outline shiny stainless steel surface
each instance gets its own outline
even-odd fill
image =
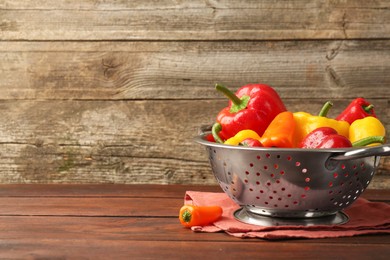
[[[211,167],[214,175],[222,189],[228,196],[247,211],[252,214],[282,218],[313,218],[334,215],[350,205],[360,196],[372,180],[381,155],[390,155],[390,144],[375,147],[358,149],[354,148],[336,149],[260,148],[227,145],[206,141],[205,136],[210,132],[204,132],[194,139],[206,147]]]

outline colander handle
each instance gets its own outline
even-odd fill
[[[339,161],[356,159],[373,156],[386,156],[390,155],[390,144],[386,144],[388,145],[375,146],[375,147],[364,148],[346,152],[346,153],[340,155],[336,155],[330,158],[330,159]]]

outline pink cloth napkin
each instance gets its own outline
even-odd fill
[[[359,198],[343,212],[348,215],[349,219],[347,223],[340,225],[324,225],[302,226],[275,226],[269,227],[253,225],[240,222],[234,218],[233,213],[240,207],[224,193],[201,192],[193,191],[186,191],[184,204],[197,205],[220,205],[223,209],[223,214],[221,219],[208,226],[198,226],[190,228],[194,231],[199,232],[218,232],[223,231],[230,235],[241,238],[283,239],[298,238],[320,238],[343,237],[370,234],[390,234],[390,204],[379,202],[371,202],[363,198]]]

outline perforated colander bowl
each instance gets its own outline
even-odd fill
[[[350,205],[360,196],[372,180],[381,155],[390,155],[390,144],[366,148],[325,149],[275,148],[269,148],[233,146],[206,141],[205,137],[210,132],[202,132],[195,140],[205,146],[208,153],[212,171],[223,191],[234,201],[242,207],[242,211],[235,214],[236,218],[245,222],[252,222],[253,218],[265,216],[271,217],[304,219],[331,216],[337,214]],[[331,220],[330,224],[345,222],[347,220],[345,216],[338,220]]]

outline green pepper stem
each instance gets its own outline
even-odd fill
[[[189,223],[191,221],[192,215],[190,211],[189,210],[185,210],[182,214],[182,218],[184,222]]]
[[[327,101],[323,106],[319,114],[317,115],[321,117],[326,117],[329,111],[333,105],[333,103],[331,101]]]
[[[372,112],[372,110],[374,107],[375,106],[371,104],[367,106],[365,106],[363,107],[364,111],[368,113]]]
[[[212,127],[212,135],[215,141],[219,143],[223,143],[223,140],[219,137],[219,133],[222,129],[222,125],[221,124],[217,122],[218,123],[215,123]]]
[[[217,83],[214,88],[222,93],[232,101],[233,103],[234,104],[238,106],[239,104],[240,106],[243,101],[238,97],[230,90],[226,87],[224,85],[220,84]]]
[[[353,148],[354,147],[358,147],[365,146],[375,143],[379,143],[383,144],[385,141],[385,137],[383,136],[370,136],[356,141],[352,143]]]

